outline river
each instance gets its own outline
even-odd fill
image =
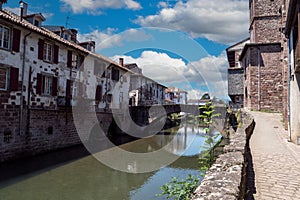
[[[204,129],[186,124],[182,127],[177,127],[169,129],[154,136],[134,141],[120,146],[123,150],[134,152],[149,152],[157,150],[171,142],[168,150],[174,154],[180,155],[180,158],[168,165],[152,172],[144,173],[128,173],[115,170],[101,163],[87,152],[83,146],[79,146],[26,159],[0,165],[0,200],[59,200],[75,200],[79,199],[86,200],[154,200],[167,199],[164,197],[159,197],[155,195],[161,192],[159,188],[164,184],[170,181],[172,177],[185,178],[188,174],[199,175],[197,157],[205,143]]]

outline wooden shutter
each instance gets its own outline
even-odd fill
[[[20,43],[21,31],[19,29],[15,29],[14,27],[13,32],[13,36],[12,47],[12,51],[19,52],[20,50]]]
[[[101,101],[102,99],[102,85],[97,85],[96,89],[95,100],[97,101]]]
[[[43,60],[44,46],[44,41],[45,40],[39,39],[38,44],[38,59]]]
[[[54,45],[54,55],[53,62],[54,64],[58,64],[59,49],[60,48],[56,45]]]
[[[52,96],[57,96],[57,85],[58,81],[57,77],[53,77],[52,88]]]
[[[10,91],[17,91],[19,90],[18,85],[19,87],[19,69],[17,68],[11,67],[10,70],[10,83],[9,87]]]
[[[72,97],[71,90],[71,80],[67,80],[66,87],[66,97],[71,98]]]
[[[37,76],[36,92],[36,94],[41,95],[42,93],[42,77],[43,79],[42,74],[38,73]]]
[[[85,56],[81,55],[79,55],[80,61],[80,66],[79,67],[83,69],[84,69],[84,62]]]
[[[67,66],[68,68],[72,68],[72,51],[68,51],[67,56]]]

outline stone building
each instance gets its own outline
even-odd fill
[[[124,64],[124,62],[123,58],[120,58],[119,63],[123,66],[129,69],[132,73],[130,76],[130,84],[129,93],[130,97],[129,102],[130,100],[129,105],[134,106],[143,106],[156,105],[160,105],[164,104],[165,94],[165,90],[167,87],[157,82],[150,78],[143,75],[142,70],[136,63],[126,64]]]
[[[166,103],[177,104],[187,104],[188,99],[187,98],[187,94],[189,94],[185,91],[180,89],[173,86],[171,86],[165,90],[165,99]]]
[[[105,57],[94,52],[95,43],[91,41],[81,43],[77,42],[77,31],[63,27],[43,26],[45,19],[42,14],[36,14],[26,15],[27,5],[21,1],[22,7],[20,16],[4,9],[0,11],[0,92],[0,161],[35,154],[84,142],[79,136],[77,130],[79,128],[85,128],[86,135],[84,140],[89,140],[93,128],[98,122],[104,131],[108,131],[112,120],[112,111],[129,104],[130,75],[134,74],[129,69]],[[81,107],[83,102],[86,107],[86,113],[78,117],[79,126],[76,126],[73,110],[76,106]]]
[[[250,0],[249,4],[250,14],[250,42],[244,46],[239,59],[244,71],[244,107],[253,110],[261,110],[278,112],[287,113],[287,80],[287,71],[284,64],[284,52],[286,49],[283,31],[283,21],[282,0]]]
[[[300,145],[300,114],[299,116],[300,108],[300,66],[300,55],[299,30],[300,2],[296,0],[288,0],[285,5],[284,5],[287,11],[287,15],[285,31],[286,36],[288,39],[288,56],[289,86],[288,90],[289,92],[288,98],[289,96],[289,114],[290,112],[289,121],[289,132],[290,140]]]
[[[240,63],[239,58],[243,49],[245,45],[246,44],[250,42],[250,38],[248,38],[231,46],[226,49],[227,57],[229,63],[228,74],[228,94],[231,100],[230,105],[230,107],[235,108],[242,108],[244,105],[244,69],[243,69],[241,64]]]

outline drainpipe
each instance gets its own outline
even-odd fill
[[[31,33],[31,31],[25,35],[23,41],[23,55],[22,70],[21,85],[21,89],[20,106],[20,117],[19,130],[19,134],[22,135],[22,131],[23,119],[24,121],[23,116],[23,109],[24,105],[23,98],[24,93],[23,88],[24,84],[25,68],[26,51],[26,39]],[[28,90],[30,89],[28,88],[27,88]]]
[[[260,75],[261,71],[260,72],[261,68],[260,70],[261,66],[261,58],[260,56],[261,52],[259,47],[257,48],[258,50],[258,54],[257,52],[258,60],[257,58],[258,62],[258,109],[260,112],[261,108],[261,79],[260,81],[261,77],[261,73]]]

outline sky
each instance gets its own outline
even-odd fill
[[[200,98],[204,92],[208,92],[213,96],[223,99],[227,99],[227,70],[228,66],[225,49],[249,36],[249,4],[248,0],[120,0],[38,0],[24,0],[28,5],[28,13],[42,13],[46,20],[43,25],[58,25],[77,29],[79,42],[91,40],[96,41],[96,52],[117,61],[119,57],[123,57],[125,63],[137,63],[145,75],[167,86],[175,86],[187,91],[189,99]],[[4,8],[19,14],[19,1],[8,0],[7,4],[3,4]]]

